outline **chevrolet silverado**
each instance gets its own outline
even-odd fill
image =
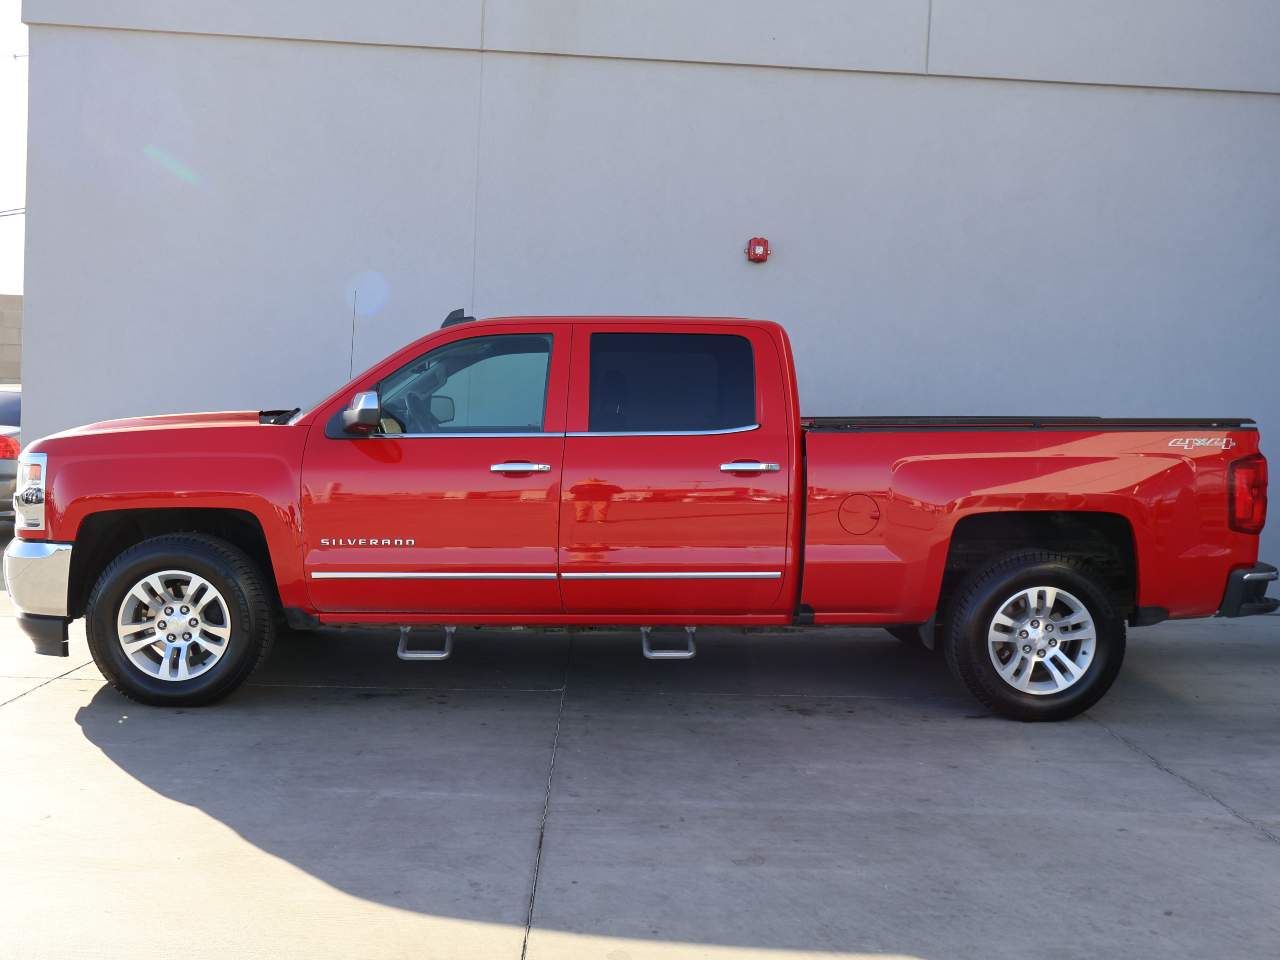
[[[69,621],[84,616],[92,658],[121,694],[152,705],[203,704],[242,685],[266,653],[279,626],[382,625],[400,628],[404,659],[447,658],[457,625],[634,626],[650,658],[691,657],[697,626],[776,627],[877,626],[942,653],[957,676],[988,709],[1023,721],[1069,718],[1095,703],[1113,683],[1125,654],[1126,628],[1179,618],[1267,614],[1280,604],[1265,595],[1276,569],[1257,560],[1266,507],[1267,470],[1252,420],[1232,419],[801,417],[791,347],[782,327],[765,321],[690,318],[540,317],[474,321],[454,314],[445,326],[384,360],[323,401],[306,409],[151,416],[98,423],[39,439],[22,452],[15,496],[16,536],[5,553],[5,575],[20,622],[40,653],[67,656]],[[442,626],[442,639],[429,649],[409,644],[411,628]]]

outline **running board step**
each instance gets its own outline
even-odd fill
[[[653,660],[660,659],[672,659],[685,660],[692,659],[696,653],[695,636],[697,627],[693,626],[685,626],[686,646],[654,648],[651,638],[653,627],[641,626],[642,651],[645,658]]]
[[[456,631],[456,626],[446,624],[444,628],[444,642],[442,648],[432,649],[411,649],[408,644],[411,627],[407,626],[400,626],[400,637],[397,652],[399,659],[409,661],[441,661],[449,659],[453,650],[454,635]]]

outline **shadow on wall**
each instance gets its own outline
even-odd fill
[[[708,956],[705,945],[727,945],[723,956],[742,957],[744,947],[862,956],[848,898],[866,898],[868,876],[849,872],[866,837],[842,834],[841,784],[813,780],[816,769],[847,778],[846,746],[870,718],[899,725],[901,714],[939,720],[975,713],[933,659],[874,633],[875,640],[858,644],[717,637],[688,665],[643,662],[633,636],[576,637],[534,922],[535,935],[662,941],[662,956]],[[214,709],[150,709],[127,703],[105,686],[76,716],[85,737],[130,776],[170,800],[198,808],[258,848],[353,896],[423,914],[523,927],[526,922],[551,752],[571,648],[566,634],[482,635],[460,638],[454,661],[426,672],[395,660],[391,632],[286,634],[255,684]],[[885,714],[885,701],[805,699],[804,693],[849,693],[850,676],[861,696],[877,689],[909,698]],[[909,890],[895,892],[900,931],[911,929]],[[797,699],[734,694],[800,690]],[[892,924],[870,940],[898,939]]]

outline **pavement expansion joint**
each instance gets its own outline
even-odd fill
[[[531,888],[521,949],[520,960],[526,960],[529,939],[533,922],[538,883],[541,867],[547,821],[548,821],[560,732],[568,689],[574,641],[574,636],[571,632],[567,650],[560,699],[552,743],[544,801],[539,827]]]
[[[1100,726],[1112,737],[1136,754],[1144,758],[1157,769],[1180,782],[1197,793],[1221,807],[1235,819],[1252,828],[1272,843],[1280,844],[1280,836],[1261,823],[1245,815],[1220,798],[1206,787],[1177,772],[1160,761],[1153,755],[1102,721],[1086,714],[1087,719]]]

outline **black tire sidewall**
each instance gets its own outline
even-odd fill
[[[256,665],[261,655],[262,622],[249,593],[258,585],[242,583],[226,545],[215,546],[197,538],[163,537],[130,548],[108,567],[93,590],[86,613],[86,631],[93,660],[112,683],[133,698],[151,704],[194,705],[220,699],[240,684]],[[227,649],[219,661],[205,673],[186,681],[165,681],[146,674],[133,664],[118,642],[115,620],[127,590],[149,575],[176,568],[205,578],[222,596],[228,605],[232,627]]]
[[[1092,706],[1111,687],[1121,666],[1125,649],[1125,626],[1102,586],[1080,565],[1066,558],[1018,561],[1016,557],[979,578],[958,610],[952,630],[953,662],[961,678],[980,699],[1001,714],[1023,720],[1055,720],[1073,716]],[[1082,679],[1061,693],[1036,695],[1016,690],[999,677],[988,651],[988,633],[994,615],[1007,599],[1024,589],[1036,586],[1053,586],[1071,593],[1085,605],[1094,621],[1096,639],[1094,657]]]

